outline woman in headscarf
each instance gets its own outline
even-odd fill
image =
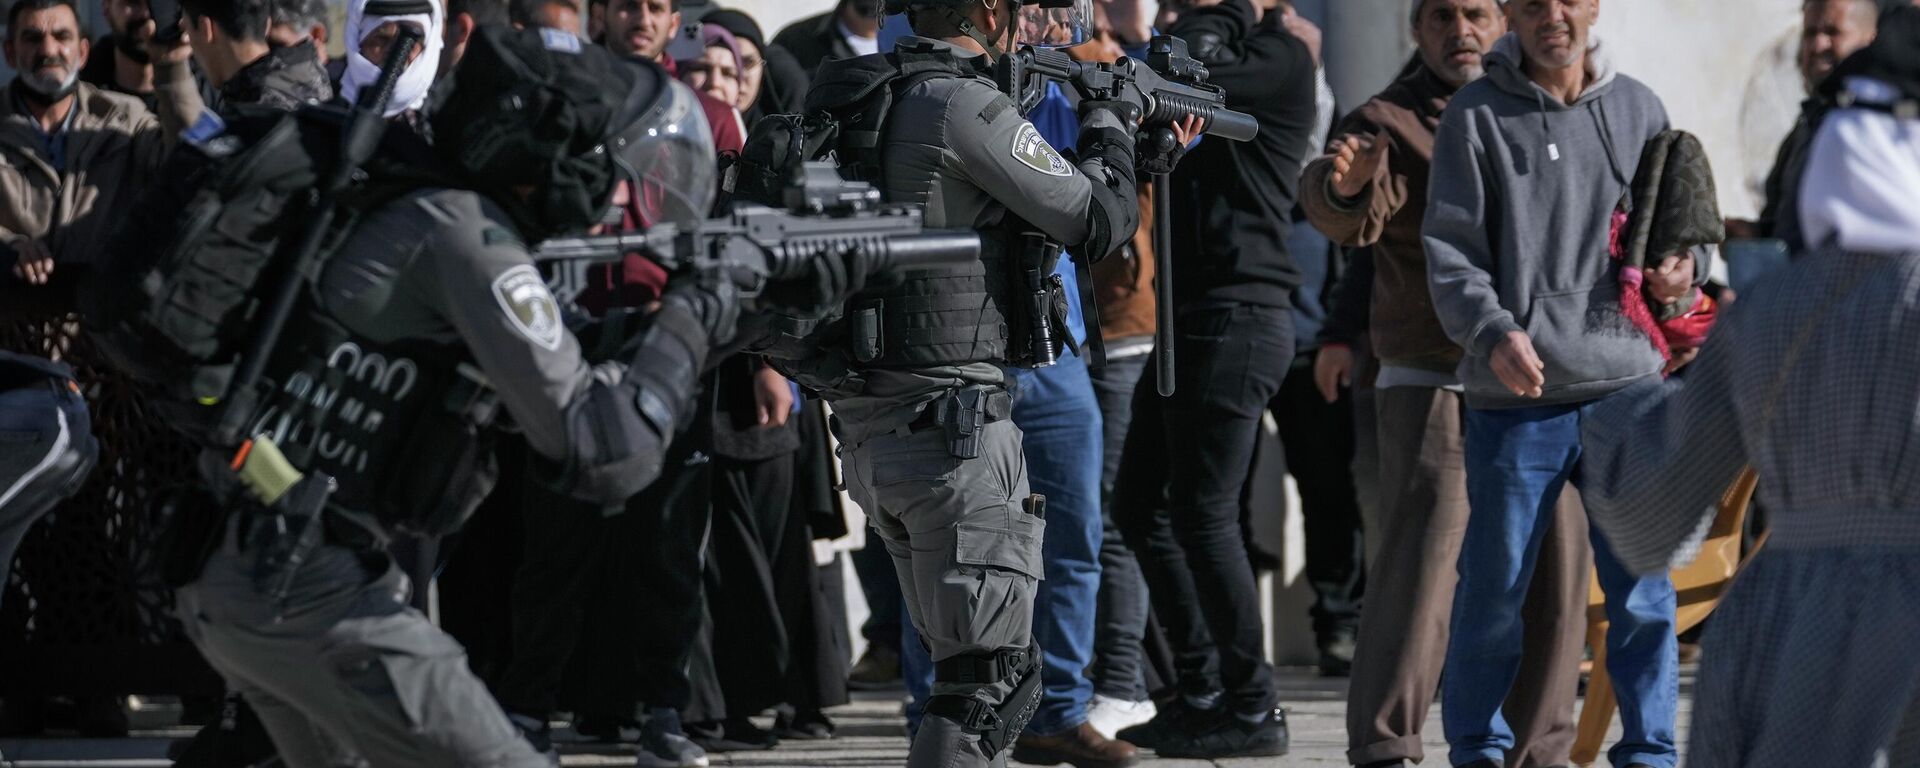
[[[761,29],[751,16],[739,10],[722,9],[710,12],[701,19],[704,24],[721,26],[733,34],[740,52],[741,66],[740,98],[735,102],[749,128],[765,115],[801,112],[809,78],[806,70],[785,48],[769,47]]]
[[[701,26],[701,46],[699,58],[676,59],[677,76],[696,91],[706,94],[723,103],[734,106],[736,115],[740,110],[738,105],[742,84],[742,61],[741,50],[734,35],[724,27],[704,22]]]
[[[1830,79],[1833,110],[1815,138],[1800,211],[1811,252],[1763,280],[1727,312],[1690,370],[1643,396],[1617,398],[1595,410],[1584,426],[1589,512],[1626,565],[1637,572],[1663,571],[1695,550],[1719,496],[1745,465],[1756,467],[1771,522],[1770,538],[1724,599],[1706,633],[1688,761],[1693,768],[1797,766],[1920,766],[1920,468],[1920,172],[1920,9],[1908,8],[1885,19],[1877,42]]]

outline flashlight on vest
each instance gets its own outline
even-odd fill
[[[1057,259],[1059,247],[1043,234],[1030,232],[1023,235],[1017,264],[1025,306],[1025,326],[1027,330],[1028,365],[1034,368],[1046,367],[1057,363],[1059,349],[1056,345],[1052,320],[1054,304],[1061,288],[1051,272]]]

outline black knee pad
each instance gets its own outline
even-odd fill
[[[1015,681],[1013,690],[996,707],[971,697],[958,695],[937,695],[929,698],[925,711],[927,715],[941,717],[960,724],[964,731],[978,734],[989,758],[994,756],[1017,738],[1036,711],[1041,697],[1041,665],[1039,648],[1035,645],[1023,650],[1003,651],[987,654],[966,654],[935,662],[935,682],[970,685],[990,685],[1009,680]]]

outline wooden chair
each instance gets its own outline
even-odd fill
[[[1741,567],[1760,551],[1764,537],[1743,557],[1741,547],[1744,522],[1758,478],[1750,467],[1726,490],[1697,560],[1670,573],[1677,593],[1676,632],[1683,633],[1699,625],[1715,608]],[[1618,704],[1606,667],[1606,637],[1609,624],[1604,608],[1604,595],[1596,577],[1590,587],[1588,642],[1593,652],[1591,671],[1571,757],[1574,765],[1591,765],[1599,756]]]

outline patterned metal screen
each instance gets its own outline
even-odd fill
[[[129,380],[97,364],[98,356],[73,322],[17,322],[0,325],[0,348],[49,356],[71,364],[84,387],[100,447],[99,464],[81,491],[30,530],[6,576],[4,603],[0,603],[0,694],[31,692],[70,694],[219,692],[219,683],[183,636],[171,613],[171,594],[160,581],[154,559],[159,500],[170,490],[191,482],[193,450],[151,415],[144,397]]]

